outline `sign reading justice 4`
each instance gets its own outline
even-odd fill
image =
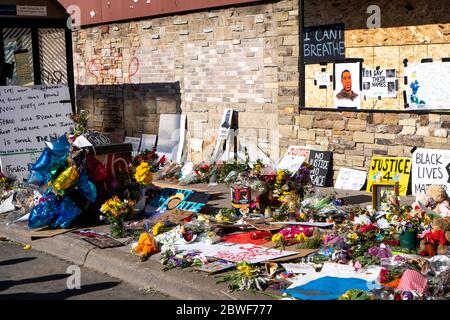
[[[405,195],[407,194],[410,172],[411,174],[411,159],[404,157],[391,157],[373,156],[371,162],[366,191],[371,192],[373,182],[399,182],[399,195]]]

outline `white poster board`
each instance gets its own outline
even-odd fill
[[[438,62],[424,63],[417,63],[409,64],[405,69],[405,76],[407,80],[406,90],[407,104],[409,105],[408,109],[450,109],[450,62]]]
[[[185,114],[161,114],[160,117],[159,127],[157,148],[157,152],[160,156],[164,155],[171,160],[174,161],[180,162],[184,145],[185,136],[186,116]]]
[[[141,144],[141,138],[125,136],[124,143],[130,143],[132,146],[132,155],[133,157],[137,155],[141,150],[140,148]]]
[[[287,170],[293,173],[297,172],[305,160],[309,157],[310,147],[304,146],[289,146],[289,147],[284,156],[280,161],[276,169]]]
[[[31,87],[7,86],[0,87],[0,154],[20,153],[29,152],[42,151],[45,146],[44,141],[50,141],[52,137],[56,138],[66,133],[74,125],[69,116],[72,114],[69,90],[67,86],[59,85],[49,85],[47,86],[35,86]]]
[[[330,77],[328,73],[329,72],[323,71],[325,72],[317,72],[315,75],[316,86],[323,87],[327,87],[329,82],[330,82]]]
[[[221,119],[219,133],[219,139],[223,140],[228,138],[231,126],[232,121],[233,109],[225,109]]]
[[[351,190],[359,191],[364,185],[366,180],[367,172],[363,171],[346,168],[341,168],[338,175],[334,188],[336,189]]]
[[[334,93],[334,108],[360,108],[361,102],[361,62],[336,62],[334,65],[333,85]]]
[[[249,244],[222,243],[212,244],[197,243],[195,243],[184,245],[179,245],[178,248],[183,251],[190,250],[198,250],[202,252],[207,256],[234,262],[248,261],[250,263],[257,263],[277,258],[297,254],[297,252],[291,251],[284,251],[277,249],[269,249],[261,246]]]
[[[416,195],[417,194],[426,192],[426,187],[431,184],[436,184],[443,185],[446,189],[447,193],[450,194],[450,150],[428,149],[419,148],[414,151],[412,158],[412,194]]]
[[[16,179],[20,182],[28,178],[30,173],[28,169],[28,164],[35,163],[41,154],[41,152],[34,152],[30,153],[7,154],[0,156],[0,166],[1,170],[7,177],[11,178]]]
[[[396,69],[363,69],[362,85],[363,89],[363,94],[365,98],[397,98],[397,86]]]

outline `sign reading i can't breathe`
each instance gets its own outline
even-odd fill
[[[405,195],[407,194],[410,172],[411,174],[411,159],[404,157],[391,157],[373,156],[371,162],[366,191],[371,192],[373,182],[399,182],[399,195]]]
[[[443,185],[449,195],[450,191],[450,150],[425,149],[417,148],[413,154],[412,171],[412,193],[415,195],[419,193],[426,193],[426,187],[432,184],[436,184]]]
[[[303,40],[304,48],[304,64],[311,64],[325,62],[331,62],[345,58],[344,26],[344,24],[329,24],[331,25],[315,26],[304,28]]]
[[[313,167],[311,174],[311,181],[313,185],[323,187],[327,186],[329,180],[330,164],[331,160],[332,152],[326,151],[320,151],[310,150],[309,162]]]

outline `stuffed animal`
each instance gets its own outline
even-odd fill
[[[445,236],[446,242],[450,242],[450,217],[447,217],[443,218],[434,218],[433,221],[432,230],[433,232],[437,231],[441,231],[443,232]],[[443,244],[439,243],[437,247],[437,254],[447,255],[447,248],[445,244]],[[423,251],[425,248],[425,240],[421,240],[420,243],[420,251]]]
[[[445,189],[443,185],[429,185],[426,190],[426,194],[418,194],[416,197],[416,201],[413,205],[413,207],[418,204],[420,204],[436,213],[442,217],[450,217],[450,200]]]

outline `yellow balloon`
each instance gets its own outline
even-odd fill
[[[60,175],[53,181],[48,184],[53,187],[53,189],[57,192],[63,190],[65,190],[69,188],[75,184],[79,176],[79,174],[76,168],[76,167],[71,166],[60,173]]]

